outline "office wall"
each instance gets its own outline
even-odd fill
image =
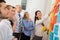
[[[36,10],[41,10],[44,17],[44,14],[49,13],[49,12],[51,9],[51,0],[27,0],[26,11],[28,11],[32,20],[34,20],[34,14]],[[15,6],[19,4],[20,6],[21,4],[21,0],[4,0],[8,3],[7,4],[13,5],[11,6]]]
[[[15,6],[19,4],[20,6],[21,4],[21,0],[5,0],[7,4],[9,4],[13,6]]]
[[[41,10],[41,11],[44,17],[44,14],[46,14],[50,11],[51,7],[51,0],[27,0],[27,4],[26,11],[28,11],[32,20],[34,20],[34,15],[36,10]]]

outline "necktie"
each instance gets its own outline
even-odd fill
[[[20,18],[20,14],[18,14],[19,16]]]
[[[19,30],[21,33],[21,27],[22,23],[21,25],[22,20],[21,19],[21,15],[19,13],[18,17],[19,15]]]

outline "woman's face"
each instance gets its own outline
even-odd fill
[[[27,12],[26,14],[26,18],[29,18],[29,14]]]
[[[41,12],[37,12],[36,18],[37,16],[38,18],[39,20],[42,16],[42,13]]]
[[[10,18],[13,18],[15,15],[15,9],[11,7],[10,6],[9,14],[8,14]]]

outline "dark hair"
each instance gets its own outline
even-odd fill
[[[6,7],[9,11],[10,7],[15,8],[14,6],[8,5]]]
[[[6,3],[5,0],[0,0],[0,3],[4,2],[5,3]]]
[[[1,8],[1,3],[0,6]]]
[[[35,16],[34,23],[36,23],[36,20],[39,20],[37,16],[36,18],[37,13],[42,11],[38,10],[35,12]]]
[[[13,5],[12,8],[15,8]]]
[[[12,5],[8,5],[5,7],[9,10],[11,6]]]
[[[0,3],[0,8],[2,6]],[[1,8],[0,10],[0,15],[1,13]]]
[[[1,13],[1,8],[0,10],[0,15]]]
[[[0,9],[0,13],[1,15],[1,11]]]
[[[42,23],[40,24],[44,27],[45,26],[44,23]]]
[[[25,12],[23,18],[24,19],[26,19],[26,13],[27,13],[29,12]]]

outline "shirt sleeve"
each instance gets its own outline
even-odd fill
[[[38,25],[48,18],[48,15],[45,15],[44,18],[43,16],[41,20],[37,20],[36,23],[36,25]]]
[[[32,21],[31,20],[32,24],[32,25],[29,29],[30,31],[34,30],[34,25]]]
[[[3,38],[2,35],[3,37],[1,30],[0,31],[0,40],[4,39]]]
[[[1,24],[0,26],[0,40],[4,40],[4,35],[3,30]]]
[[[30,21],[29,24],[28,24],[24,22],[23,21],[24,28],[25,30],[29,30],[30,31],[34,30],[34,25],[32,21]]]

